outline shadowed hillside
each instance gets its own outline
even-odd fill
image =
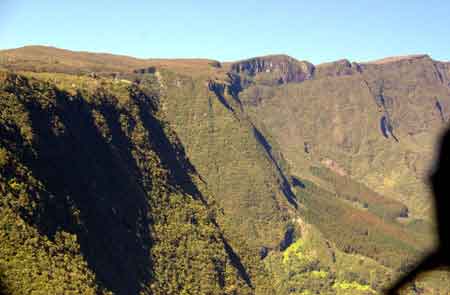
[[[107,293],[122,294],[179,294],[186,290],[193,294],[205,293],[218,294],[228,287],[244,292],[251,292],[252,286],[234,251],[227,243],[213,218],[213,214],[194,182],[195,174],[175,136],[157,116],[157,97],[140,89],[138,85],[127,86],[129,96],[121,101],[105,87],[83,95],[81,90],[74,96],[47,83],[11,74],[1,74],[1,183],[2,205],[0,211],[1,225],[1,265],[3,282],[15,295],[35,289],[50,294],[73,291],[79,294]],[[197,276],[190,276],[193,270]]]

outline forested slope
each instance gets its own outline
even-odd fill
[[[50,83],[9,73],[1,73],[1,134],[1,197],[0,262],[3,283],[11,294],[27,294],[32,290],[41,294],[58,294],[72,292],[79,294],[113,293],[121,294],[221,294],[237,290],[241,293],[251,293],[253,287],[238,258],[224,237],[214,218],[215,211],[208,206],[208,197],[200,192],[197,186],[198,176],[186,157],[177,137],[158,116],[158,98],[149,86],[125,83],[112,85],[112,81],[104,81],[93,90],[81,87],[70,93]],[[86,78],[83,83],[96,84],[101,82]],[[64,77],[63,82],[76,83],[76,79]]]
[[[283,55],[264,56],[230,63],[201,59],[152,60],[34,46],[0,52],[0,124],[0,252],[0,278],[6,293],[27,294],[32,291],[47,294],[73,293],[82,294],[373,294],[381,291],[392,279],[410,268],[433,244],[432,208],[424,177],[431,162],[434,142],[447,121],[449,66],[423,55],[403,57],[363,64],[343,60],[318,66]],[[434,272],[425,279],[418,280],[407,292],[438,294],[448,292],[449,279],[445,272]]]

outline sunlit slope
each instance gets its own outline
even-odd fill
[[[295,210],[296,201],[284,176],[284,172],[274,157],[259,141],[266,140],[241,111],[239,103],[232,96],[226,83],[207,81],[167,72],[162,74],[161,83],[166,92],[161,102],[168,119],[184,144],[188,156],[225,212],[228,228],[246,240],[251,245],[257,248],[264,247],[277,249],[283,239],[290,210]]]
[[[115,55],[107,53],[96,53],[80,51],[73,51],[53,47],[41,46],[27,46],[9,50],[0,50],[0,68],[4,67],[5,69],[18,71],[46,72],[76,74],[107,75],[112,77],[129,78],[130,74],[137,73],[154,72],[156,68],[170,68],[178,71],[195,75],[220,71],[220,63],[214,60],[202,59],[144,59],[121,55]]]
[[[447,64],[435,62],[426,56],[422,56],[383,64],[362,64],[355,70],[356,65],[347,64],[347,72],[340,70],[342,63],[330,64],[315,67],[315,78],[299,83],[290,83],[272,87],[255,84],[248,87],[240,96],[251,117],[258,121],[267,128],[278,142],[282,151],[293,170],[301,174],[305,169],[306,159],[331,165],[340,173],[344,173],[386,196],[403,201],[415,216],[425,216],[431,205],[430,196],[424,182],[434,152],[433,147],[437,138],[449,117],[450,103],[450,93]]]

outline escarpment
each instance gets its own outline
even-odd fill
[[[267,80],[266,83],[282,84],[292,82],[301,82],[312,78],[314,73],[314,66],[310,63],[306,61],[298,61],[288,56],[282,55],[258,57],[236,62],[231,64],[231,72],[250,76],[258,79]]]

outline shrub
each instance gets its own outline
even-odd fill
[[[7,151],[3,148],[0,148],[0,169],[4,167],[8,162],[9,158],[8,157]]]

